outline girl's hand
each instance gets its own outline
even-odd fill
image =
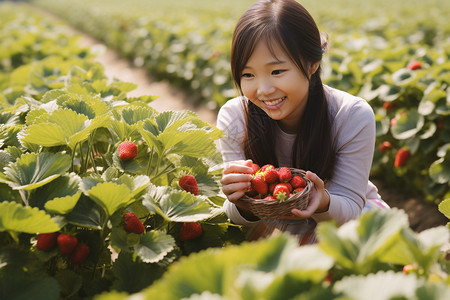
[[[252,172],[253,171],[251,167],[253,161],[249,160],[242,160],[233,162],[226,167],[223,171],[223,175],[221,181],[222,186],[222,190],[230,202],[237,204],[238,201],[245,193],[251,186]]]
[[[310,192],[310,197],[308,206],[303,210],[296,209],[292,209],[291,212],[294,216],[279,218],[282,219],[303,219],[311,217],[315,213],[325,212],[328,210],[330,202],[329,194],[325,190],[324,184],[323,180],[314,173],[307,170],[306,175],[314,184]]]

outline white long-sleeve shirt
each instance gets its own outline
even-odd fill
[[[342,91],[324,85],[325,94],[328,101],[329,112],[332,123],[332,131],[331,135],[336,149],[336,162],[333,178],[329,180],[327,189],[330,195],[330,204],[327,212],[313,214],[312,218],[317,222],[335,219],[339,225],[359,216],[366,202],[366,197],[379,198],[377,188],[368,180],[373,157],[375,138],[375,120],[373,110],[365,100]],[[225,133],[224,137],[219,140],[219,146],[224,162],[229,162],[246,159],[242,147],[245,130],[245,117],[244,106],[247,99],[242,97],[238,97],[228,101],[220,109],[217,120],[217,127]],[[287,134],[279,128],[276,137],[276,154],[279,166],[292,167],[291,157],[292,149],[295,139],[295,134]],[[254,223],[243,218],[234,204],[226,200],[223,206],[225,212],[234,223],[244,225],[250,225]]]

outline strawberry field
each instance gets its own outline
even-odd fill
[[[252,243],[244,242],[244,229],[230,223],[221,209],[224,198],[220,191],[221,161],[215,142],[223,133],[191,112],[156,111],[148,106],[155,96],[130,97],[126,94],[136,88],[136,84],[107,79],[102,65],[94,62],[90,50],[77,46],[77,37],[68,35],[63,24],[47,20],[28,5],[0,2],[0,9],[0,196],[0,299],[366,299],[446,299],[450,297],[449,226],[440,226],[417,233],[410,230],[406,214],[402,210],[372,211],[340,227],[330,222],[319,224],[317,245],[299,247],[293,238],[282,234]],[[378,136],[372,175],[424,194],[446,217],[450,217],[449,183],[450,125],[448,108],[450,104],[450,24],[444,20],[450,9],[444,1],[427,1],[425,9],[420,1],[396,1],[386,10],[387,1],[369,1],[355,14],[355,1],[330,2],[325,11],[311,1],[304,2],[330,37],[330,50],[325,59],[324,77],[327,83],[367,98],[376,113]],[[200,104],[218,107],[233,94],[228,72],[228,45],[234,22],[251,1],[231,1],[216,3],[201,1],[62,1],[36,0],[31,2],[51,11],[116,48],[135,63],[199,95]],[[191,180],[191,174],[198,184],[195,189],[188,187]],[[406,154],[397,158],[399,148]],[[377,19],[381,7],[384,16]]]

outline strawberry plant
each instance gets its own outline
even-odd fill
[[[0,79],[0,86],[4,87],[14,81],[14,92],[4,88],[1,105],[0,184],[0,241],[1,278],[9,277],[0,286],[0,298],[17,297],[39,299],[56,299],[63,297],[89,298],[112,288],[130,293],[139,291],[160,277],[167,268],[181,257],[211,247],[218,247],[242,240],[240,229],[230,224],[220,207],[224,199],[219,192],[219,185],[221,156],[216,152],[215,140],[223,133],[188,111],[158,112],[146,105],[156,97],[148,96],[129,98],[126,93],[136,88],[134,84],[107,80],[101,66],[87,59],[80,59],[76,50],[72,57],[58,56],[56,51],[50,56],[12,68]],[[187,174],[195,176],[198,191],[194,194],[185,191],[177,182]],[[190,239],[184,234],[183,223],[198,224],[202,230],[190,230]],[[137,281],[130,279],[130,273],[143,279]],[[26,20],[33,26],[32,13]],[[47,30],[54,29],[49,24]]]
[[[444,257],[448,254],[449,228],[442,226],[415,233],[409,227],[406,214],[400,210],[392,210],[376,210],[363,214],[359,219],[348,222],[339,228],[331,222],[320,223],[318,229],[318,244],[298,247],[298,241],[286,234],[276,234],[270,238],[219,249],[209,249],[182,259],[167,272],[164,277],[142,291],[131,296],[146,299],[187,299],[191,298],[218,299],[367,299],[445,299],[450,295],[449,274],[448,276],[449,261]],[[98,299],[126,299],[130,296],[112,292],[101,295]],[[416,272],[403,272],[412,266]]]

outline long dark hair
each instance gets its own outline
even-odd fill
[[[271,52],[273,52],[273,45],[278,44],[309,80],[309,87],[307,104],[297,131],[297,135],[292,154],[294,167],[313,171],[324,180],[331,179],[335,163],[335,152],[331,138],[331,123],[328,111],[328,105],[320,75],[320,66],[314,74],[308,75],[309,66],[321,61],[324,50],[319,30],[313,18],[305,8],[294,0],[264,0],[253,3],[243,14],[236,25],[232,41],[231,58],[231,69],[234,83],[242,95],[241,74],[258,41],[265,41]],[[247,130],[243,142],[243,147],[246,158],[260,164],[270,163],[279,166],[275,154],[275,145],[274,134],[277,123],[262,110],[248,100],[246,111]]]

